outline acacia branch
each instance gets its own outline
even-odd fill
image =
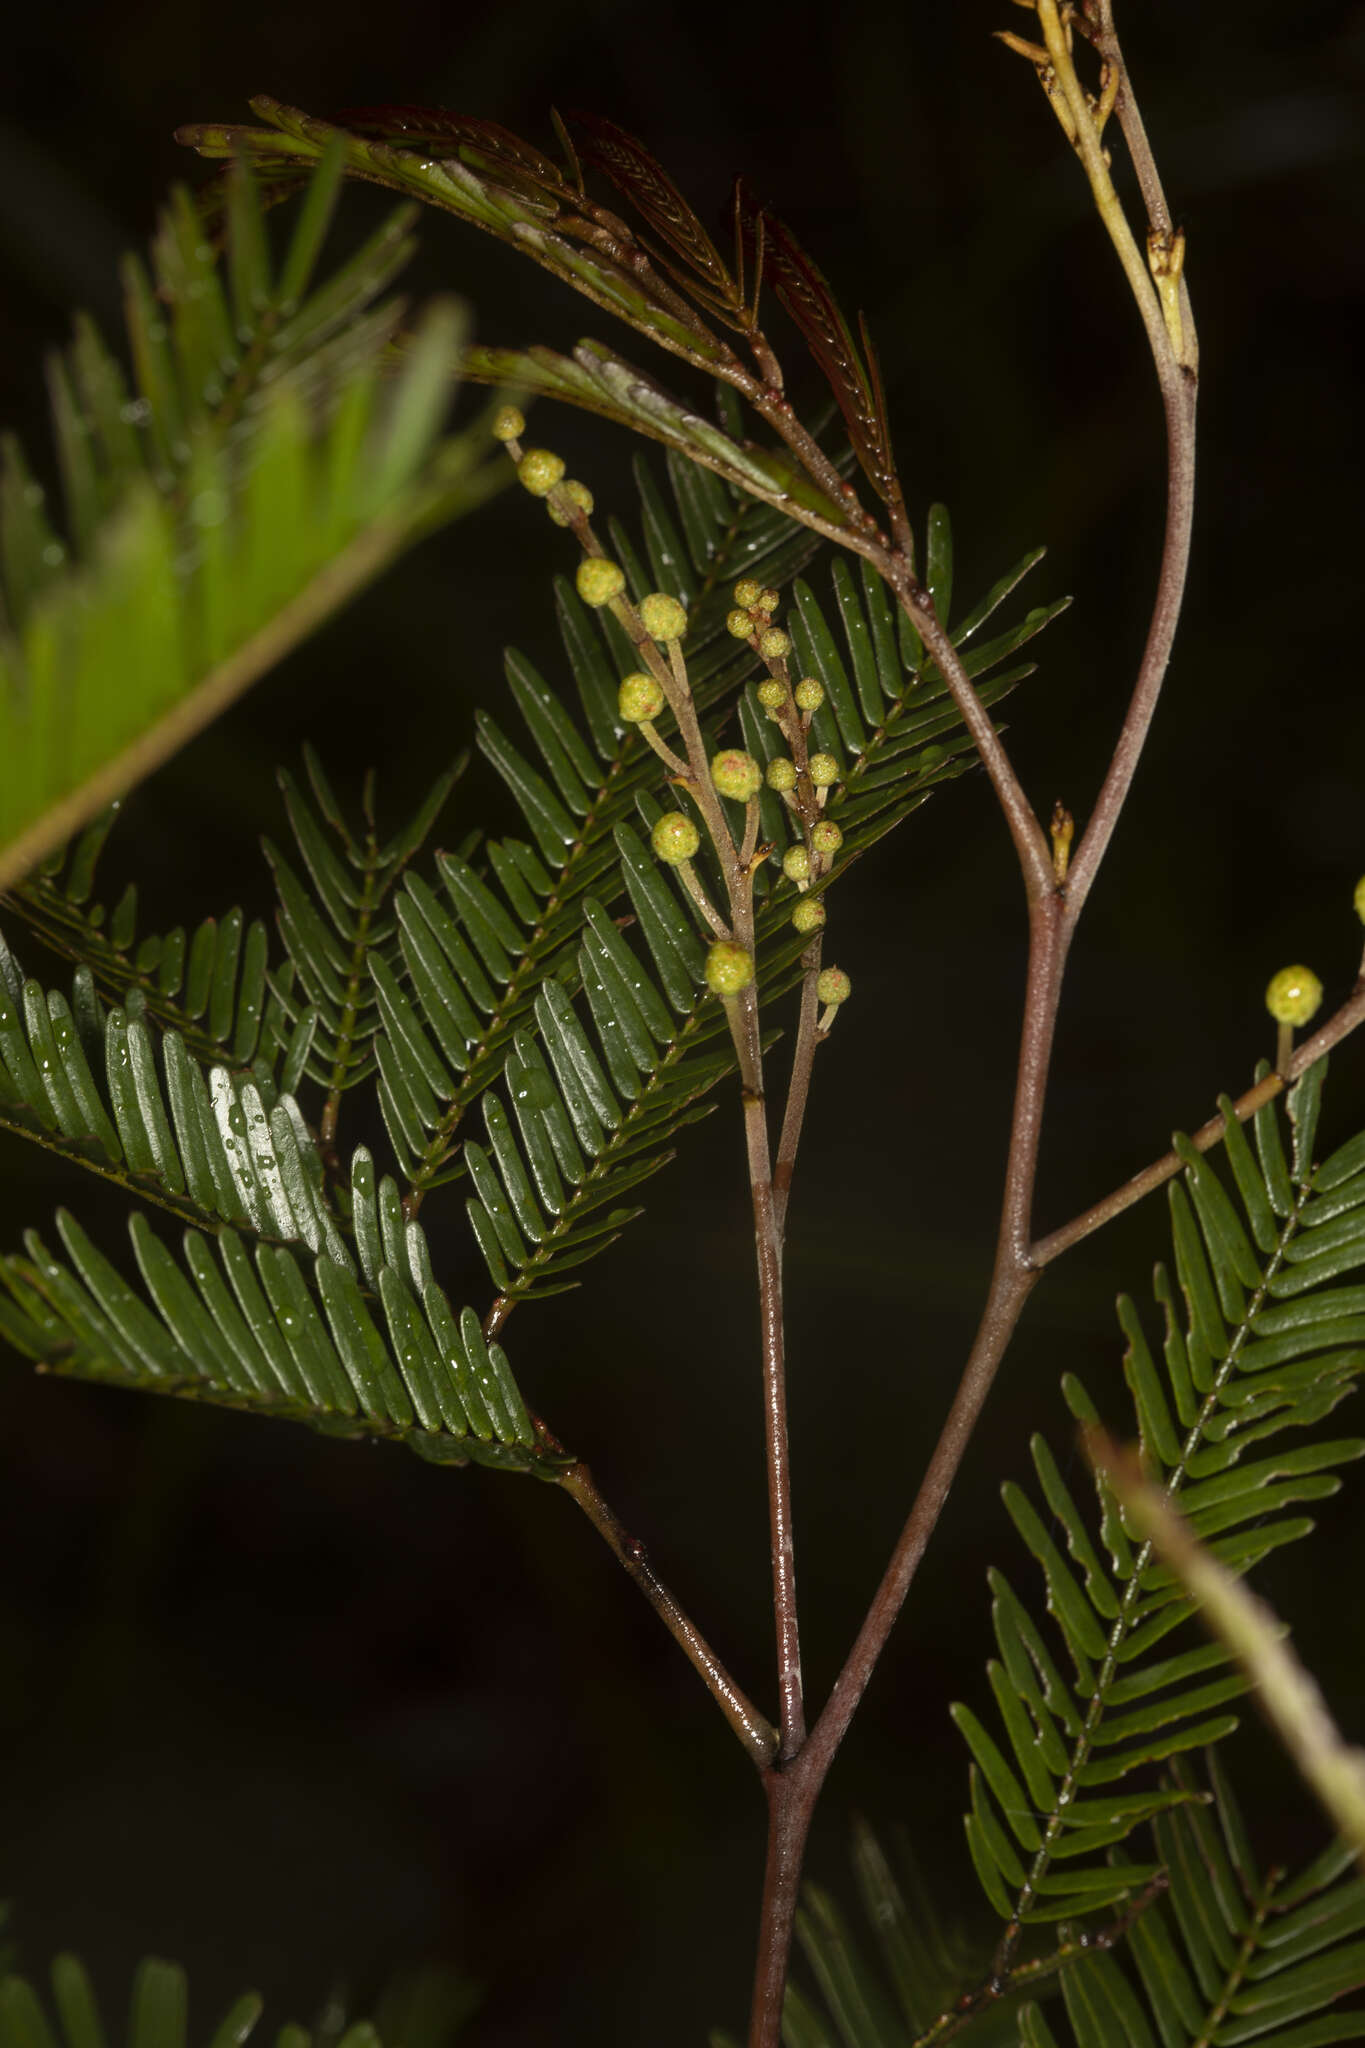
[[[1167,511],[1162,555],[1148,636],[1127,710],[1094,812],[1068,875],[1053,854],[1004,748],[925,592],[905,560],[892,555],[878,565],[938,666],[981,757],[1011,833],[1030,904],[1029,963],[1004,1193],[991,1282],[984,1310],[949,1413],[894,1551],[831,1694],[805,1745],[783,1772],[768,1774],[770,1840],[749,2048],[776,2048],[804,1842],[825,1777],[900,1612],[1031,1290],[1043,1270],[1034,1257],[1032,1214],[1043,1118],[1064,969],[1077,921],[1106,852],[1149,732],[1180,611],[1190,544],[1194,479],[1195,341],[1180,271],[1183,244],[1173,250],[1168,222],[1152,249],[1152,276],[1144,265],[1112,184],[1099,134],[1104,106],[1094,112],[1076,77],[1055,0],[1035,0],[1047,42],[1047,91],[1084,164],[1097,205],[1133,289],[1147,332],[1163,401],[1167,446]],[[1117,67],[1117,87],[1128,89],[1121,54],[1106,13],[1107,62]]]

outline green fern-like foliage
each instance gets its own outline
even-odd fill
[[[266,1064],[244,1073],[216,1063],[206,1074],[177,1031],[160,1032],[137,1006],[105,1008],[95,993],[88,968],[75,971],[70,1001],[21,973],[0,939],[0,1126],[31,1138],[144,1199],[211,1228],[221,1220],[282,1241],[297,1241],[343,1255],[323,1188],[320,1156],[289,1085],[297,1085],[307,1051],[308,1035],[297,1032],[288,1047],[277,1087]]]
[[[1077,2048],[1234,2048],[1256,2039],[1269,2048],[1321,2048],[1365,2036],[1365,2012],[1342,2003],[1365,1986],[1365,1880],[1354,1874],[1352,1846],[1338,1839],[1298,1873],[1263,1872],[1217,1751],[1210,1751],[1206,1786],[1182,1758],[1164,1787],[1168,1804],[1150,1820],[1152,1878],[1126,1917],[1097,1933],[1072,1929],[1056,1948],[995,1978],[982,1971],[983,1957],[945,1937],[912,1867],[898,1874],[865,1824],[855,1832],[854,1865],[866,1929],[854,1926],[826,1890],[806,1885],[797,1936],[812,1990],[789,1985],[782,2024],[785,2048],[924,2048],[966,2034],[974,2045],[1016,2040],[1022,2048],[1060,2048],[1057,2030]]]
[[[854,1926],[831,1892],[814,1882],[805,1883],[796,1925],[798,1947],[812,1989],[806,1990],[795,1976],[786,1989],[782,2041],[790,2048],[904,2048],[930,2030],[937,2015],[951,2007],[962,1987],[977,1982],[988,1958],[961,1930],[945,1928],[913,1858],[904,1854],[897,1869],[873,1830],[860,1819],[853,1829],[852,1868],[867,1932]],[[996,2012],[973,2023],[973,2042],[1004,2039],[1012,2032],[1012,2015]]]
[[[1293,1152],[1287,1154],[1276,1108],[1262,1107],[1250,1142],[1223,1099],[1230,1188],[1208,1159],[1178,1139],[1187,1170],[1169,1191],[1176,1281],[1158,1265],[1154,1291],[1166,1319],[1160,1366],[1135,1304],[1123,1297],[1118,1314],[1128,1347],[1123,1362],[1145,1458],[1212,1554],[1238,1573],[1315,1526],[1298,1508],[1338,1491],[1337,1467],[1365,1453],[1361,1437],[1294,1443],[1292,1434],[1322,1422],[1352,1391],[1365,1363],[1365,1289],[1337,1283],[1365,1263],[1365,1137],[1313,1165],[1324,1061],[1306,1072],[1288,1096]],[[1094,1531],[1041,1435],[1031,1443],[1042,1508],[1012,1481],[1003,1491],[1007,1510],[1042,1571],[1051,1626],[1041,1625],[1001,1572],[991,1572],[998,1659],[987,1668],[997,1716],[994,1733],[968,1705],[952,1710],[973,1755],[968,1843],[987,1898],[1010,1927],[1078,1918],[1117,1904],[1149,1882],[1157,1865],[1114,1857],[1136,1827],[1178,1796],[1143,1784],[1148,1767],[1223,1738],[1238,1724],[1230,1705],[1249,1685],[1222,1644],[1202,1638],[1183,1648],[1177,1634],[1196,1614],[1172,1573],[1129,1533],[1105,1480],[1098,1481],[1099,1528]],[[1078,1422],[1098,1420],[1090,1395],[1069,1375],[1062,1388]]]
[[[433,1463],[474,1463],[555,1479],[573,1462],[526,1409],[500,1346],[486,1343],[478,1316],[468,1308],[457,1314],[435,1282],[425,1235],[417,1222],[405,1222],[394,1182],[376,1181],[369,1153],[356,1148],[350,1190],[359,1266],[329,1246],[310,1259],[289,1248],[258,1241],[253,1252],[234,1229],[185,1232],[179,1263],[138,1213],[128,1223],[141,1286],[132,1286],[65,1210],[56,1221],[66,1259],[54,1255],[35,1231],[26,1234],[26,1256],[0,1259],[0,1334],[43,1370],[302,1421],[328,1434],[402,1441]]]
[[[1212,1809],[1192,1799],[1157,1819],[1152,1832],[1170,1887],[1135,1919],[1127,1938],[1128,1973],[1113,1952],[1083,1956],[1060,1976],[1066,2019],[1078,2048],[1189,2048],[1198,2041],[1233,2048],[1255,2039],[1266,2048],[1320,2048],[1365,2036],[1365,2011],[1337,2005],[1365,1986],[1365,1880],[1354,1874],[1351,1845],[1338,1841],[1292,1879],[1279,1869],[1263,1876],[1228,1786],[1222,1782]],[[1057,2048],[1057,2037],[1036,2004],[1019,2012],[1020,2048]],[[1183,1788],[1193,1792],[1193,1781],[1182,1771]]]
[[[50,1972],[51,2012],[29,1980],[17,1974],[0,1978],[0,2048],[105,2048],[109,2036],[90,1978],[79,1958],[66,1953],[55,1958]],[[134,1975],[125,2040],[126,2048],[186,2048],[190,2038],[188,1984],[181,1966],[156,1958],[146,1958]],[[265,2005],[258,1993],[248,1991],[235,2000],[206,2038],[208,2048],[241,2048],[256,2033]],[[380,2037],[372,2023],[356,2020],[329,2043],[324,2035],[317,2039],[317,2048],[379,2048]],[[292,2022],[277,2030],[275,2048],[314,2048],[315,2033]]]
[[[222,256],[214,252],[192,200],[178,191],[164,213],[148,267],[130,257],[123,278],[133,384],[88,321],[79,322],[73,347],[50,366],[53,424],[65,496],[66,536],[53,529],[17,442],[6,442],[0,480],[0,887],[13,882],[181,743],[424,532],[481,501],[499,474],[478,461],[476,437],[441,438],[464,327],[453,303],[431,307],[405,351],[397,377],[385,373],[403,302],[381,296],[411,254],[411,209],[403,209],[327,280],[313,278],[344,168],[336,150],[316,167],[279,267],[271,265],[262,207],[246,164],[233,172]]]
[[[440,777],[401,833],[381,839],[369,783],[358,830],[349,823],[312,748],[304,747],[311,800],[282,769],[279,777],[295,845],[292,857],[267,839],[264,847],[278,886],[276,925],[286,958],[271,967],[269,933],[260,919],[246,926],[239,908],[203,921],[190,935],[181,927],[164,934],[137,932],[137,885],[130,883],[111,908],[92,900],[98,864],[118,809],[111,805],[75,842],[10,892],[9,904],[50,949],[80,963],[80,989],[87,981],[130,1011],[177,1032],[196,1059],[252,1068],[259,1080],[273,1082],[282,1060],[281,1088],[294,1091],[305,1073],[324,1087],[333,1106],[323,1119],[335,1122],[335,1098],[374,1072],[375,998],[366,965],[371,953],[392,953],[395,928],[388,900],[443,809],[463,762]]]
[[[658,812],[659,763],[617,713],[617,681],[635,655],[612,618],[590,613],[565,581],[557,596],[574,709],[514,652],[507,679],[525,736],[480,713],[477,740],[523,813],[526,835],[487,842],[469,832],[423,876],[414,861],[451,789],[444,775],[402,832],[381,836],[368,790],[359,827],[347,818],[315,756],[306,753],[307,788],[280,777],[294,847],[265,846],[278,889],[277,939],[234,911],[189,933],[140,934],[131,890],[109,912],[93,898],[109,813],[9,899],[45,943],[77,962],[69,999],[0,956],[0,1122],[188,1224],[180,1265],[139,1214],[130,1224],[139,1282],[126,1279],[68,1214],[58,1218],[59,1254],[31,1232],[24,1256],[4,1262],[4,1334],[45,1369],[297,1417],[322,1428],[403,1438],[430,1458],[560,1474],[570,1461],[522,1403],[494,1337],[514,1302],[561,1288],[639,1212],[626,1198],[672,1156],[672,1143],[734,1060],[720,1007],[704,994],[700,915],[645,844]],[[827,810],[846,830],[840,861],[824,886],[972,758],[943,683],[872,577],[858,588],[838,564],[830,616],[798,581],[792,623],[799,659],[827,687],[812,738],[848,764]],[[783,516],[679,462],[663,484],[641,463],[639,534],[612,522],[611,538],[637,596],[662,585],[689,604],[688,673],[710,734],[734,724],[763,759],[774,743],[750,685],[754,658],[724,630],[734,577],[791,575],[807,564],[814,543]],[[490,1312],[454,1311],[435,1284],[415,1210],[431,1190],[459,1176],[496,1295]],[[335,1148],[343,1092],[373,1077],[404,1185],[380,1178],[363,1146],[344,1168]],[[789,924],[794,887],[765,878],[759,919],[761,981],[769,999],[797,978],[802,941]],[[1060,608],[1040,607],[972,657],[989,703],[1030,671],[1005,664]],[[948,616],[952,537],[945,512],[933,510],[929,570]],[[955,630],[967,642],[1038,557],[1004,576]],[[784,810],[765,799],[764,827],[779,854],[791,833]]]
[[[561,631],[579,705],[577,718],[519,654],[508,655],[508,681],[526,733],[525,751],[484,715],[478,740],[523,811],[529,838],[490,843],[482,876],[469,860],[440,856],[435,887],[410,874],[397,900],[402,971],[380,958],[371,963],[383,1025],[376,1043],[382,1108],[400,1167],[416,1195],[466,1172],[474,1184],[468,1214],[503,1302],[558,1288],[562,1272],[601,1251],[635,1211],[613,1205],[667,1160],[677,1130],[705,1108],[700,1099],[733,1065],[728,1035],[702,980],[704,926],[692,901],[643,843],[659,814],[657,760],[616,714],[616,680],[635,660],[613,620],[595,622],[566,585],[559,588]],[[810,587],[798,581],[792,627],[797,656],[829,693],[813,722],[813,741],[849,763],[825,813],[845,831],[840,860],[826,886],[942,783],[969,769],[972,750],[943,683],[870,574],[859,589],[839,561],[832,579],[839,639]],[[660,583],[699,600],[687,643],[689,670],[707,731],[717,742],[736,712],[745,745],[765,763],[780,746],[761,708],[726,645],[718,558],[771,560],[772,515],[745,509],[710,478],[690,477],[676,493],[677,521],[643,468],[644,549],[614,525],[611,538],[637,598]],[[802,943],[789,926],[795,886],[768,880],[795,833],[788,811],[766,790],[761,803],[763,835],[774,851],[759,918],[761,986],[772,997],[794,976]],[[1032,667],[1002,665],[1059,612],[1065,600],[1037,609],[971,656],[986,703],[1001,699]],[[1036,551],[1000,580],[955,631],[967,642],[1039,558]],[[945,616],[950,602],[951,530],[943,507],[933,508],[931,562]],[[482,1101],[483,1137],[469,1138],[463,1121],[476,1099]],[[643,949],[620,930],[620,896]]]

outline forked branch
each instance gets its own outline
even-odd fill
[[[1192,525],[1197,344],[1183,274],[1183,241],[1173,233],[1146,145],[1107,3],[1094,7],[1093,25],[1102,63],[1099,95],[1086,94],[1072,62],[1073,7],[1035,0],[1044,46],[1022,46],[1035,62],[1048,97],[1084,167],[1099,211],[1134,291],[1151,349],[1163,401],[1167,448],[1167,505],[1163,551],[1146,643],[1120,733],[1089,825],[1070,864],[1057,860],[999,739],[907,561],[890,556],[877,564],[937,662],[982,758],[1011,833],[1029,899],[1030,949],[1014,1107],[995,1261],[987,1301],[953,1404],[883,1578],[831,1694],[803,1749],[780,1776],[770,1775],[769,1854],[749,2048],[776,2048],[801,1857],[820,1788],[902,1607],[1026,1302],[1043,1269],[1033,1246],[1032,1211],[1056,1022],[1070,942],[1134,778],[1164,678],[1183,596]],[[1148,263],[1144,265],[1110,176],[1101,134],[1109,113],[1120,104],[1140,152],[1140,186],[1148,207]]]

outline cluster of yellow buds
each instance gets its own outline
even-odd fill
[[[780,606],[780,593],[775,589],[760,585],[755,579],[745,578],[736,583],[733,593],[735,606],[727,615],[726,626],[731,635],[742,640],[758,640],[762,651],[771,659],[777,659],[788,650],[787,636],[771,626],[771,622]],[[762,648],[762,639],[771,632],[777,634],[784,644],[780,650],[769,652]]]

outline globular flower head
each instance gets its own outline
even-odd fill
[[[714,756],[711,763],[711,773],[714,786],[721,795],[739,801],[745,801],[757,794],[762,782],[762,772],[757,761],[748,753],[738,749],[727,749]]]
[[[747,611],[735,608],[726,615],[726,628],[729,634],[741,640],[749,640],[755,631],[754,624]]]
[[[564,478],[566,466],[562,457],[546,449],[533,449],[525,452],[517,468],[518,479],[530,494],[543,497]]]
[[[1321,981],[1312,970],[1300,964],[1281,969],[1273,978],[1266,989],[1266,1007],[1277,1023],[1300,1027],[1308,1023],[1316,1013],[1322,1001],[1323,989]]]
[[[786,691],[784,685],[776,678],[768,677],[757,686],[756,695],[758,703],[766,710],[774,710],[780,708],[786,700]]]
[[[570,525],[572,515],[556,499],[565,499],[586,517],[591,516],[595,503],[593,495],[586,485],[575,479],[565,479],[547,503],[547,511],[551,520],[558,526],[564,527]]]
[[[794,845],[786,850],[782,859],[782,870],[787,879],[796,882],[803,882],[809,879],[811,871],[811,862],[809,853],[803,845]]]
[[[837,1007],[847,1000],[852,991],[850,977],[840,968],[832,966],[824,969],[818,977],[816,986],[818,999],[824,1004]]]
[[[1362,876],[1355,887],[1354,896],[1354,906],[1356,913],[1363,923],[1365,923],[1365,876]]]
[[[691,859],[699,849],[700,837],[697,827],[689,817],[678,811],[665,811],[657,821],[651,831],[651,845],[656,857],[670,865],[678,865]]]
[[[514,406],[507,405],[500,408],[494,415],[491,426],[491,431],[494,438],[503,442],[519,439],[525,430],[526,424],[524,414]]]
[[[806,895],[794,908],[791,914],[791,923],[800,934],[809,935],[823,928],[828,917],[823,899]]]
[[[813,826],[811,834],[812,845],[817,852],[823,855],[831,855],[839,849],[843,840],[843,834],[839,826],[832,820],[821,819]]]
[[[785,756],[778,756],[768,763],[766,771],[766,780],[769,787],[779,793],[788,791],[795,787],[798,777],[794,762]]]
[[[664,692],[654,677],[643,671],[637,671],[628,675],[621,681],[618,692],[618,707],[621,718],[629,723],[642,723],[653,720],[662,713],[666,701]]]
[[[750,609],[758,605],[763,593],[762,587],[755,579],[746,578],[739,581],[734,587],[733,596],[737,606]]]
[[[763,629],[759,635],[759,651],[766,660],[778,660],[784,658],[791,651],[791,642],[788,634],[779,627],[770,626]]]
[[[720,997],[736,995],[751,984],[754,978],[754,963],[752,955],[743,947],[731,941],[718,941],[709,948],[705,966],[705,976],[708,988]]]
[[[596,609],[609,603],[623,592],[626,580],[623,569],[616,563],[602,557],[590,556],[580,562],[576,575],[576,587],[581,600]]]
[[[814,753],[809,758],[808,767],[812,783],[817,789],[828,788],[838,781],[840,773],[839,765],[834,756],[824,753]]]
[[[825,692],[822,684],[815,677],[805,677],[798,682],[793,693],[798,708],[805,712],[813,712],[818,709],[824,701]]]
[[[760,593],[757,600],[757,608],[766,614],[770,618],[776,613],[780,606],[781,600],[780,592],[776,589],[771,587],[765,587]]]
[[[657,641],[682,639],[687,627],[687,611],[676,598],[664,593],[651,593],[642,599],[639,608],[641,619],[646,631]]]

